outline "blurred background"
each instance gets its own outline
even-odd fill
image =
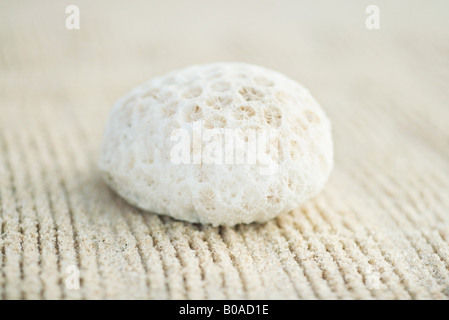
[[[440,298],[449,296],[449,261],[447,257],[449,238],[449,1],[419,1],[345,0],[341,1],[251,0],[83,1],[46,1],[0,0],[0,194],[2,271],[0,275],[0,297],[100,298],[105,297],[171,297],[330,298],[334,297],[365,298]],[[306,86],[317,99],[332,121],[335,141],[335,169],[323,194],[296,211],[265,226],[242,226],[230,229],[198,228],[191,236],[192,226],[142,213],[117,199],[100,181],[96,166],[97,153],[108,111],[117,99],[145,80],[188,65],[216,61],[245,61],[282,72]],[[206,243],[216,235],[232,246],[224,254],[232,257],[246,282],[214,282],[212,274],[223,272],[225,280],[231,269],[198,251],[200,267],[205,262],[202,285],[188,279],[201,279],[200,270],[180,271],[194,259],[182,255],[197,247],[187,249],[173,239],[193,241],[199,234]],[[65,267],[73,264],[82,268],[82,291],[70,291],[61,284]],[[158,232],[160,243],[173,241],[173,246],[156,261],[146,254],[151,251],[154,232]],[[80,30],[67,30],[68,5],[77,5],[80,16]],[[367,29],[368,5],[379,7],[380,29]],[[380,275],[380,287],[373,291],[366,286],[366,278],[373,272]],[[232,243],[242,241],[245,251],[233,252]],[[257,260],[263,250],[273,250],[263,261]],[[314,257],[310,265],[301,265],[303,257]],[[170,250],[181,250],[178,259],[171,256]],[[311,280],[303,277],[316,271],[318,276]],[[245,236],[260,231],[258,240]],[[165,230],[181,230],[177,237]],[[167,265],[178,266],[163,273]],[[175,277],[181,271],[185,279]]]
[[[361,124],[361,117],[371,117],[370,125],[376,128],[376,123],[397,120],[399,125],[427,137],[441,148],[438,129],[444,130],[447,124],[448,36],[447,18],[449,6],[447,1],[340,1],[233,1],[100,1],[1,1],[0,2],[0,60],[1,108],[14,109],[17,114],[2,111],[3,126],[17,123],[8,117],[34,117],[48,107],[54,119],[51,125],[68,129],[77,118],[92,141],[92,147],[96,146],[108,111],[113,102],[133,87],[154,76],[192,64],[217,61],[242,61],[261,65],[285,73],[310,89],[333,119],[338,142],[342,132],[339,120]],[[66,29],[67,5],[76,4],[80,11],[80,30]],[[380,8],[380,29],[368,30],[365,25],[368,15],[365,10],[372,3]],[[346,143],[337,143],[337,152],[352,144],[345,139]],[[429,124],[436,130],[428,130]]]

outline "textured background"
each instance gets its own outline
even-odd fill
[[[449,298],[449,1],[210,1],[12,1],[0,0],[0,298],[313,298]],[[189,64],[226,60],[247,61],[283,72],[310,88],[332,120],[335,140],[336,166],[324,192],[298,209],[262,225],[244,225],[233,228],[215,228],[179,222],[140,211],[124,203],[101,182],[96,165],[97,152],[107,112],[116,99],[146,79]],[[65,26],[67,4],[77,4],[81,11],[81,30],[68,31]],[[370,4],[380,5],[381,30],[365,29],[365,7]],[[72,264],[80,267],[81,290],[70,290],[65,286],[66,268]]]

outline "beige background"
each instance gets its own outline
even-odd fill
[[[31,298],[293,298],[353,298],[448,299],[449,290],[449,1],[211,1],[0,1],[0,299]],[[146,79],[190,64],[225,60],[250,62],[280,71],[306,85],[321,103],[332,121],[335,140],[335,169],[323,193],[296,210],[263,225],[244,225],[233,228],[217,228],[187,224],[136,210],[123,202],[101,182],[96,166],[96,156],[107,112],[116,99]],[[365,28],[365,7],[370,4],[380,5],[381,29],[373,32]],[[68,31],[65,26],[67,4],[77,4],[81,11],[81,30]],[[66,268],[72,264],[80,267],[81,290],[69,290],[66,286]]]

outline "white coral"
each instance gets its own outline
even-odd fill
[[[307,90],[296,82],[279,73],[257,66],[241,63],[217,63],[189,67],[151,80],[135,89],[117,102],[111,112],[105,133],[100,158],[100,168],[108,184],[129,202],[142,209],[188,221],[232,226],[239,223],[262,222],[293,209],[322,189],[333,167],[333,149],[330,123],[323,111]],[[250,141],[248,132],[276,132],[276,137],[270,137],[265,156],[267,161],[276,161],[277,166],[274,174],[261,174],[264,162],[250,163],[206,164],[202,161],[196,164],[175,164],[170,157],[170,153],[176,142],[170,141],[171,134],[178,128],[192,133],[194,121],[199,121],[202,130],[215,129],[224,137],[223,129],[237,130],[242,143],[231,145],[235,154],[240,153],[248,157],[253,150],[246,147]],[[206,147],[207,141],[201,141],[201,147]],[[275,151],[274,156],[267,151]],[[225,143],[224,150],[230,146]]]

